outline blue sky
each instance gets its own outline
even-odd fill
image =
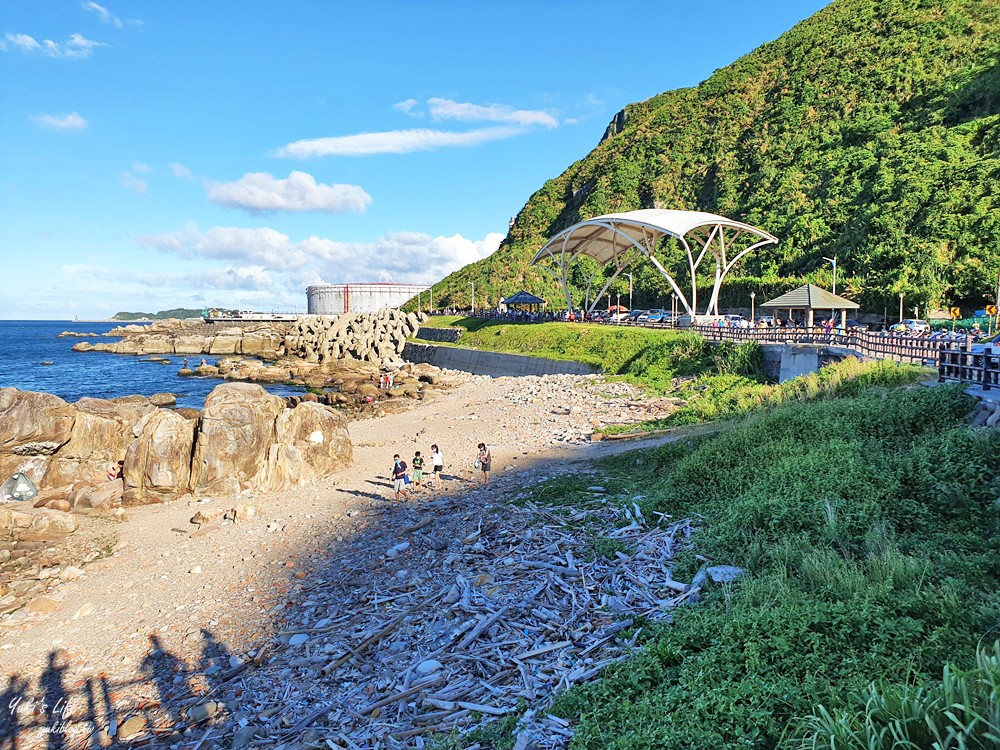
[[[809,0],[666,2],[435,2],[232,1],[4,0],[0,4],[0,243],[6,280],[0,296],[0,319],[102,319],[120,310],[153,312],[174,307],[226,306],[260,310],[305,311],[308,284],[383,281],[430,283],[494,250],[530,194],[593,149],[613,115],[625,105],[674,88],[695,85],[734,59],[775,37],[826,4]]]

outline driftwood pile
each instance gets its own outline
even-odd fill
[[[286,356],[296,356],[311,362],[320,362],[348,358],[380,364],[401,355],[407,338],[415,335],[427,317],[424,313],[404,313],[394,308],[386,308],[376,313],[348,313],[338,316],[309,315],[300,317],[289,329],[279,353]]]
[[[596,679],[603,668],[629,655],[640,633],[639,620],[669,619],[673,607],[696,600],[706,580],[729,581],[742,571],[726,566],[704,567],[691,585],[673,580],[669,570],[674,553],[690,542],[691,520],[645,519],[637,503],[616,504],[605,499],[602,488],[592,487],[595,499],[573,507],[501,506],[465,517],[463,531],[452,528],[446,542],[436,521],[448,500],[425,504],[409,526],[398,530],[398,542],[382,555],[381,575],[358,586],[359,569],[315,581],[305,603],[313,616],[328,615],[279,634],[287,648],[226,689],[239,697],[240,711],[232,717],[233,746],[368,748],[423,747],[435,734],[469,730],[515,712],[521,700],[530,706],[515,728],[516,748],[560,748],[572,737],[571,724],[546,712],[554,696],[571,686]]]

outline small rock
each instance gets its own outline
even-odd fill
[[[196,565],[191,570],[190,568],[189,573],[194,574],[201,574],[202,572],[202,568],[200,565]]]
[[[93,613],[95,609],[93,603],[87,602],[77,610],[77,612],[73,615],[72,619],[75,620],[81,619]]]
[[[277,531],[281,528],[279,524],[272,522],[265,528],[268,533],[273,533]]]
[[[301,633],[293,635],[289,638],[288,645],[295,646],[302,645],[309,641],[309,635]]]
[[[231,655],[229,659],[229,665],[231,669],[235,669],[243,665],[244,661],[240,657],[235,655]]]
[[[424,661],[417,665],[416,670],[417,674],[422,675],[420,676],[428,675],[441,670],[444,666],[439,661],[432,659]]]
[[[237,506],[233,509],[234,513],[234,519],[238,522],[244,522],[249,520],[255,516],[257,512],[255,506],[248,504],[242,504]]]
[[[74,566],[68,566],[62,570],[59,575],[60,579],[65,582],[74,580],[84,575],[84,570]]]
[[[209,701],[203,704],[195,706],[189,710],[187,716],[188,720],[194,723],[199,723],[207,720],[213,717],[218,712],[220,705],[214,701]]]
[[[411,547],[409,542],[401,542],[388,550],[386,554],[390,557],[395,557],[401,554]]]
[[[137,715],[129,718],[120,726],[117,735],[120,740],[128,740],[129,738],[139,734],[145,730],[146,725],[146,721],[143,716]]]
[[[252,726],[246,726],[236,731],[232,739],[231,750],[240,750],[250,744],[257,733],[258,729]]]

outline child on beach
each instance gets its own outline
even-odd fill
[[[424,464],[424,460],[419,449],[415,454],[412,460],[413,480],[416,490],[422,490],[422,476]]]
[[[434,489],[440,489],[442,485],[443,457],[437,445],[436,444],[431,446],[431,461],[434,478]]]
[[[476,461],[476,467],[482,471],[483,477],[482,485],[488,484],[491,470],[491,454],[485,443],[479,443],[478,448],[479,452]]]

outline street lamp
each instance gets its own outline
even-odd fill
[[[620,325],[621,320],[620,301],[620,297],[621,297],[620,293],[617,293],[617,300],[615,312],[615,323]]]
[[[831,263],[833,268],[833,278],[832,293],[836,295],[837,269],[837,257],[830,258],[823,255],[823,259]]]
[[[751,300],[751,325],[755,320],[755,299],[756,293],[752,291],[750,294]]]
[[[677,302],[677,296],[676,292],[671,292],[672,310],[672,321],[675,328],[677,325],[677,320],[679,309]]]
[[[629,279],[629,307],[630,313],[633,308],[633,273],[626,273]]]
[[[903,319],[903,301],[905,296],[903,292],[899,292],[899,298],[900,302],[899,311],[899,322],[902,323]]]

